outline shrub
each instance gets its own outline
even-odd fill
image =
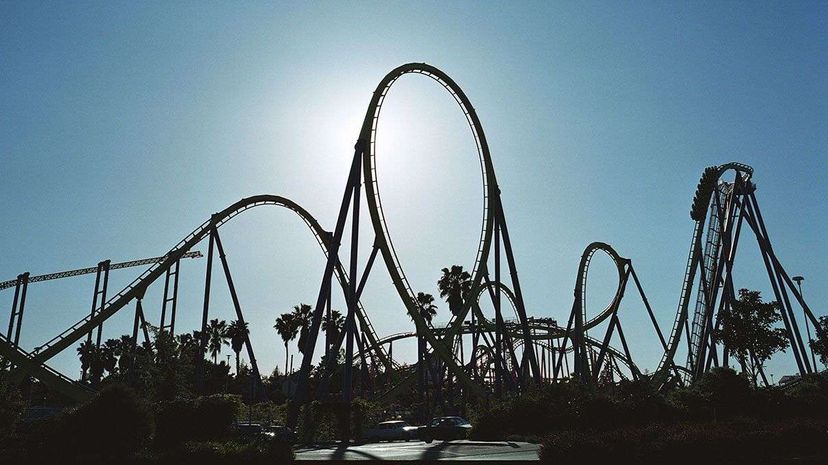
[[[167,456],[165,462],[172,463],[197,463],[201,465],[235,465],[241,463],[248,465],[268,465],[294,462],[295,455],[290,444],[276,441],[258,441],[251,443],[247,443],[235,441],[218,442],[214,441],[206,442],[188,442],[178,449]]]
[[[156,442],[161,448],[174,446],[186,441],[220,439],[227,435],[241,408],[241,402],[237,396],[225,395],[213,395],[191,400],[182,399],[161,403],[157,409],[157,429]]]
[[[797,384],[784,391],[785,395],[785,406],[791,414],[800,416],[828,418],[828,375],[823,374],[819,375],[807,375]]]
[[[715,418],[727,418],[748,413],[754,401],[753,396],[754,392],[749,381],[745,376],[738,374],[731,368],[714,368],[700,378],[692,387],[709,405]]]
[[[19,392],[19,390],[11,386],[6,382],[7,370],[0,371],[0,444],[13,434],[24,410],[25,406]]]
[[[91,400],[77,408],[31,426],[26,436],[21,442],[20,449],[31,463],[51,462],[55,460],[66,462],[95,459],[122,459],[133,455],[149,442],[154,429],[153,415],[147,404],[138,398],[132,389],[122,385],[113,384],[105,387]]]
[[[626,462],[643,464],[682,463],[705,463],[714,458],[719,463],[750,463],[771,461],[794,456],[805,456],[815,454],[825,454],[823,446],[828,439],[827,422],[801,419],[780,423],[758,423],[754,421],[736,420],[714,424],[700,424],[690,423],[671,425],[657,425],[620,429],[608,432],[586,431],[566,431],[550,434],[541,444],[540,457],[542,461],[562,464],[611,462],[623,457]]]

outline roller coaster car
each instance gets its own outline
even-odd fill
[[[439,417],[433,418],[429,424],[418,429],[417,434],[420,439],[427,443],[431,443],[434,439],[447,440],[467,438],[472,427],[466,419],[456,416],[449,416],[447,417]]]

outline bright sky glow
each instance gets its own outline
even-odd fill
[[[688,214],[697,179],[705,166],[736,160],[754,166],[758,198],[778,256],[791,275],[804,274],[803,292],[817,314],[828,314],[828,246],[824,240],[828,127],[828,11],[823,3],[506,3],[246,3],[53,3],[3,2],[0,11],[0,191],[6,209],[0,227],[0,280],[28,271],[37,274],[162,254],[214,212],[241,198],[259,193],[281,194],[301,204],[328,228],[333,228],[361,120],[376,84],[389,70],[405,62],[424,61],[445,70],[464,89],[481,118],[491,148],[529,313],[567,321],[580,254],[590,241],[611,242],[621,255],[632,259],[665,332],[673,319],[693,226]],[[423,76],[406,76],[390,91],[378,132],[380,190],[394,244],[415,290],[435,293],[440,268],[456,263],[471,268],[477,246],[482,208],[480,171],[472,137],[458,106],[441,87]],[[272,326],[275,318],[299,302],[315,302],[324,259],[311,235],[293,213],[266,207],[244,214],[221,231],[263,373],[284,362],[284,349]],[[31,286],[21,344],[31,350],[89,312],[94,276]],[[370,280],[363,302],[380,336],[413,329],[381,265]],[[634,298],[622,320],[634,353],[644,368],[654,368],[662,352]],[[178,329],[195,330],[200,314],[204,259],[183,264]],[[771,292],[753,244],[745,240],[737,265],[737,285]],[[613,272],[600,256],[590,277],[590,313],[598,312],[615,289]],[[229,296],[218,280],[212,307],[217,318],[233,319]],[[124,311],[105,324],[107,338],[129,332],[133,316]],[[66,350],[51,365],[74,377],[79,369],[76,354]],[[157,323],[161,298],[159,285],[147,295],[145,310]],[[113,272],[112,294],[143,270]],[[371,238],[367,211],[363,210],[363,257],[367,258]],[[11,305],[11,291],[0,292],[0,328]],[[783,358],[770,365],[777,378],[791,371],[792,361]],[[394,354],[413,361],[415,346],[395,345]],[[448,306],[441,304],[437,321],[448,320]]]

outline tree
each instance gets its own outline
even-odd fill
[[[345,317],[337,310],[332,310],[329,317],[327,314],[323,318],[321,328],[323,332],[326,332],[333,344],[339,338],[344,328],[345,322]]]
[[[117,366],[120,373],[125,374],[132,368],[132,361],[134,357],[135,350],[134,350],[132,338],[128,335],[122,335],[118,342],[119,350],[119,356]]]
[[[433,318],[437,312],[437,307],[434,303],[434,298],[431,294],[419,292],[416,298],[417,310],[420,316],[430,325]]]
[[[118,358],[122,353],[120,341],[119,339],[107,339],[101,347],[101,353],[100,355],[103,368],[110,374],[116,374]]]
[[[77,351],[81,364],[81,380],[83,381],[87,380],[87,374],[90,367],[92,363],[92,360],[95,356],[95,346],[90,340],[86,340],[81,343],[77,349]]]
[[[739,289],[739,299],[732,302],[729,310],[723,311],[720,315],[720,329],[715,330],[713,334],[714,339],[726,345],[739,362],[743,370],[749,374],[754,386],[757,387],[757,377],[765,362],[777,351],[784,351],[788,345],[788,340],[784,329],[772,327],[781,319],[781,305],[777,302],[763,302],[759,291],[751,291],[747,289]]]
[[[214,319],[209,322],[207,329],[208,345],[208,350],[213,359],[214,363],[217,363],[217,357],[221,351],[222,345],[227,344],[227,323],[223,320]]]
[[[426,322],[430,326],[433,318],[437,312],[437,307],[434,303],[434,297],[430,294],[419,292],[416,297],[417,312]],[[418,392],[423,396],[425,389],[425,372],[424,367],[426,346],[424,334],[422,333],[423,329],[418,326],[417,329],[418,351],[418,361],[417,365],[418,383]]]
[[[824,365],[828,365],[828,316],[821,316],[819,319],[819,325],[815,328],[816,334],[816,339],[810,342],[810,346],[813,351],[814,352],[819,355],[821,363]]]
[[[233,320],[230,324],[227,330],[227,335],[230,339],[231,347],[235,354],[236,375],[238,376],[239,372],[239,358],[240,352],[244,344],[248,337],[249,333],[248,323],[240,320]]]
[[[288,343],[296,337],[299,327],[294,313],[285,313],[276,319],[274,327],[283,340],[286,352],[285,373],[288,374],[288,368],[289,350]]]
[[[451,269],[445,268],[442,269],[442,275],[437,283],[440,293],[440,297],[445,299],[449,306],[449,310],[456,316],[463,310],[465,302],[471,289],[472,282],[470,274],[462,269],[464,267],[457,265],[452,265]]]
[[[312,312],[313,308],[307,304],[301,303],[293,307],[294,320],[299,331],[298,348],[303,355],[305,352],[305,345],[312,318]]]

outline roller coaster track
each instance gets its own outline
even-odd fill
[[[543,324],[530,322],[530,328],[541,333],[531,335],[532,341],[543,342],[563,338],[565,334],[565,329],[557,326],[551,328]],[[606,349],[619,361],[620,361],[632,372],[640,373],[640,371],[635,363],[631,360],[627,358],[623,351],[611,346]],[[416,332],[409,331],[392,334],[379,340],[378,344],[383,346],[396,341],[417,338]],[[520,338],[522,330],[518,323],[507,323],[507,330],[512,334],[515,339],[515,348],[522,346],[525,342]],[[598,349],[602,347],[603,343],[601,340],[587,336],[585,339],[590,346]],[[487,320],[481,323],[486,330],[493,331],[495,328],[495,323]],[[465,335],[472,334],[473,330],[467,326],[463,326],[461,334]],[[447,328],[438,328],[436,333],[440,334]],[[566,352],[571,352],[573,348],[569,347]]]
[[[674,358],[681,339],[681,333],[688,319],[688,309],[696,271],[695,260],[704,252],[701,237],[704,230],[706,216],[719,180],[725,172],[732,170],[742,174],[744,181],[749,181],[753,173],[753,169],[746,165],[733,162],[706,169],[702,175],[698,185],[691,211],[691,217],[695,222],[687,264],[682,284],[676,316],[667,343],[667,347],[661,359],[655,372],[654,379],[662,381],[666,378],[674,362]]]
[[[490,150],[478,116],[461,87],[441,70],[424,63],[408,63],[389,72],[376,87],[363,120],[335,231],[327,233],[307,211],[289,199],[269,194],[242,199],[210,217],[93,314],[82,319],[29,354],[0,335],[0,355],[18,368],[17,374],[30,374],[73,400],[87,398],[92,391],[49,368],[46,362],[85,336],[132,301],[143,298],[147,288],[206,237],[240,213],[264,205],[283,207],[296,213],[309,228],[328,260],[309,331],[310,349],[304,352],[299,379],[298,406],[310,390],[308,380],[323,307],[329,300],[332,276],[336,277],[349,305],[346,327],[334,345],[336,351],[346,339],[346,363],[344,378],[350,384],[355,317],[367,342],[358,355],[377,358],[388,372],[400,367],[390,357],[384,346],[398,340],[421,336],[429,343],[429,359],[446,368],[469,393],[485,399],[490,393],[469,375],[466,364],[455,355],[454,347],[468,333],[497,333],[508,347],[510,359],[495,360],[509,372],[531,373],[541,381],[533,346],[564,338],[558,350],[562,360],[570,350],[575,353],[576,365],[586,349],[601,349],[596,373],[605,354],[624,364],[634,376],[641,375],[624,341],[617,315],[630,275],[641,294],[664,351],[652,378],[661,385],[672,372],[692,376],[704,367],[699,353],[704,351],[716,296],[709,288],[718,289],[722,266],[716,258],[731,238],[722,232],[724,222],[732,226],[733,219],[722,215],[722,202],[727,203],[727,212],[731,212],[732,192],[720,191],[720,178],[728,171],[736,171],[737,180],[749,185],[754,170],[745,164],[733,163],[707,168],[700,179],[690,214],[695,223],[673,327],[665,340],[629,260],[620,256],[608,243],[594,242],[583,251],[576,279],[570,323],[564,328],[527,317]],[[477,250],[471,272],[471,291],[462,308],[444,327],[435,328],[420,315],[414,292],[395,249],[383,208],[377,173],[377,137],[381,110],[390,89],[397,80],[407,74],[423,75],[437,82],[449,93],[462,110],[474,139],[481,170],[483,201],[483,213]],[[381,254],[394,287],[416,327],[416,331],[398,333],[379,339],[358,299],[377,253]],[[587,282],[591,261],[598,252],[606,253],[617,267],[618,285],[610,303],[589,320],[586,312]],[[374,235],[373,251],[360,279],[356,274],[359,222],[360,189],[364,189]],[[339,249],[349,208],[353,208],[352,219],[350,278],[340,260]],[[487,291],[495,304],[495,321],[485,318],[480,308],[480,299]],[[702,274],[690,334],[689,307],[699,268]],[[689,348],[686,368],[675,365],[674,359],[683,337]],[[511,289],[500,278],[501,239],[510,272]],[[506,322],[500,312],[501,293],[510,303],[517,319]],[[747,220],[763,241],[768,241],[757,207],[756,217]],[[603,341],[589,336],[588,331],[611,319]],[[609,344],[614,326],[618,329],[625,350],[620,351]],[[766,266],[779,266],[768,242],[763,249]],[[486,347],[491,360],[500,357],[500,338],[494,350],[489,340]],[[793,289],[789,276],[777,270],[776,279]],[[796,290],[792,295],[800,302],[815,325],[816,320]],[[412,374],[391,389],[396,392],[411,384]],[[479,322],[475,327],[463,324],[470,311]],[[518,363],[514,350],[522,345],[524,360]],[[489,261],[494,260],[494,278],[490,277]],[[797,324],[784,315],[786,327]],[[479,347],[473,347],[472,360],[476,359]],[[567,338],[573,340],[572,348],[566,348]],[[342,391],[350,399],[351,388]]]
[[[580,299],[580,310],[583,319],[584,330],[588,330],[600,324],[608,318],[619,306],[623,295],[624,265],[629,261],[621,257],[610,245],[602,242],[592,242],[583,252],[578,271],[575,292],[576,299]],[[618,275],[618,286],[611,301],[604,309],[591,319],[587,320],[587,281],[589,270],[589,266],[594,255],[599,251],[607,254],[611,259],[616,268]]]
[[[360,142],[362,146],[362,169],[367,202],[375,235],[375,243],[381,252],[392,282],[414,323],[440,358],[461,382],[472,391],[482,395],[481,389],[465,374],[451,352],[454,339],[460,332],[465,317],[471,309],[472,302],[467,302],[462,311],[453,317],[441,340],[436,337],[417,310],[415,294],[405,274],[394,247],[383,209],[377,175],[377,160],[376,138],[382,105],[392,85],[402,76],[408,74],[419,74],[434,80],[447,90],[461,108],[473,135],[479,159],[483,184],[483,216],[479,243],[471,274],[472,290],[478,289],[485,278],[487,262],[495,233],[495,222],[499,219],[504,236],[508,240],[497,181],[487,141],[477,114],[463,90],[446,74],[433,66],[422,63],[409,63],[392,70],[381,80],[373,94],[360,133]],[[522,298],[518,296],[519,303],[518,307],[523,321],[523,337],[529,334]],[[513,281],[517,281],[512,258],[508,256],[513,272]],[[538,368],[532,353],[530,359],[537,374]],[[512,252],[507,247],[507,255]],[[519,284],[515,283],[517,288],[519,293]]]
[[[160,277],[180,258],[209,234],[211,229],[220,227],[241,213],[258,206],[271,205],[285,208],[297,214],[309,228],[327,257],[329,252],[329,235],[320,225],[316,219],[300,206],[287,198],[273,195],[259,195],[243,199],[215,214],[178,243],[165,255],[163,260],[156,262],[117,294],[107,301],[102,310],[94,316],[88,315],[52,339],[43,344],[30,354],[11,344],[4,338],[0,339],[0,353],[15,364],[24,373],[32,374],[47,385],[76,398],[77,389],[71,381],[45,366],[45,362],[77,341],[123,308],[134,299],[143,297],[147,287]],[[361,304],[358,307],[357,317],[370,345],[378,348],[376,334]],[[336,275],[344,290],[348,284],[348,277],[341,265],[337,262]],[[380,349],[376,354],[384,366],[390,367],[391,362],[387,354]]]
[[[494,213],[497,207],[493,204],[499,195],[489,148],[478,117],[462,89],[447,75],[435,67],[425,64],[411,63],[399,67],[388,73],[378,85],[370,103],[362,126],[360,138],[368,142],[363,153],[363,174],[365,181],[366,196],[376,240],[395,288],[417,326],[425,329],[427,325],[417,311],[415,294],[410,285],[394,248],[382,205],[377,176],[376,160],[377,156],[376,139],[380,113],[387,94],[397,79],[406,74],[421,74],[434,80],[447,90],[461,108],[472,132],[480,161],[483,183],[484,205],[480,239],[472,272],[472,288],[478,287],[483,279],[481,263],[485,263],[492,240]],[[430,343],[441,355],[444,360],[452,359],[445,346],[427,334]],[[456,332],[463,317],[456,317],[449,325],[452,329],[449,334]],[[469,311],[468,304],[462,315]]]
[[[33,355],[21,349],[13,344],[4,336],[0,334],[0,354],[6,362],[10,362],[16,366],[28,367],[30,374],[60,394],[74,401],[81,402],[87,400],[96,392],[84,385],[74,381],[46,365],[33,360]]]

